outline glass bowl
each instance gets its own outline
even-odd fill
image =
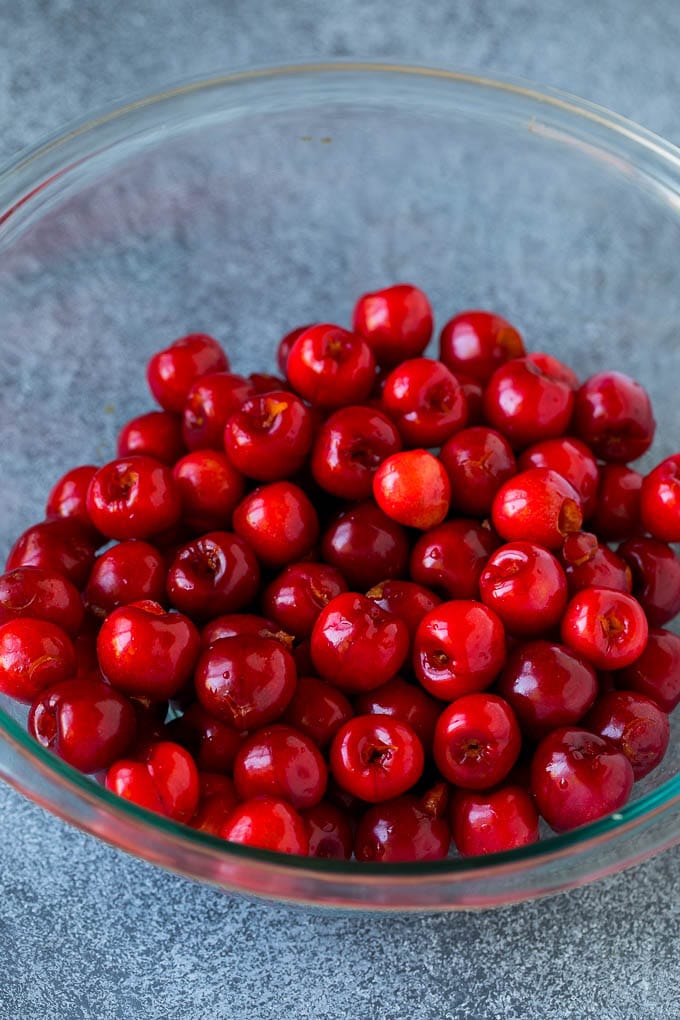
[[[531,347],[557,353],[584,375],[607,366],[627,370],[651,390],[659,424],[655,458],[670,453],[680,431],[680,153],[673,146],[615,115],[564,94],[521,83],[426,68],[358,63],[330,63],[247,71],[186,83],[100,114],[23,155],[0,176],[1,551],[5,554],[16,534],[43,516],[44,496],[55,479],[73,464],[110,460],[120,424],[152,405],[144,384],[144,365],[151,352],[190,330],[206,330],[224,341],[237,371],[273,363],[274,346],[285,330],[312,320],[347,322],[357,294],[403,279],[420,284],[431,296],[439,323],[463,307],[491,307],[518,324]],[[46,809],[137,856],[226,889],[316,905],[371,909],[482,908],[555,892],[622,868],[680,840],[680,741],[623,810],[577,831],[495,857],[406,866],[374,866],[283,857],[235,846],[171,823],[114,797],[37,746],[23,729],[24,712],[4,699],[0,708],[0,775]]]

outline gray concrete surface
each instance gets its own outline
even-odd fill
[[[322,916],[221,894],[160,871],[94,841],[0,785],[0,1020],[180,1018],[373,1018],[601,1018],[619,1020],[680,1017],[680,908],[679,904],[680,848],[622,875],[547,901],[480,915],[401,917]],[[325,55],[389,57],[524,75],[601,102],[680,142],[680,8],[669,0],[641,6],[637,0],[561,3],[432,1],[407,6],[384,0],[326,3],[196,0],[102,3],[91,0],[24,0],[0,5],[0,161],[93,107],[179,77],[226,67]]]

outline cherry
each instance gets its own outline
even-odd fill
[[[149,810],[180,822],[188,822],[194,814],[199,800],[199,773],[193,760],[185,749],[170,741],[159,741],[148,745],[140,759],[122,759],[109,766],[105,782],[107,789],[121,797]]]
[[[563,616],[561,626],[562,641],[597,668],[608,670],[622,668],[629,665],[643,653],[646,644],[648,632],[647,620],[641,606],[632,596],[610,589],[591,587],[580,590],[570,601]]]
[[[155,354],[150,360],[147,367],[147,381],[152,394],[164,410],[181,414],[189,390],[196,379],[211,372],[228,371],[230,363],[217,340],[205,334],[196,333],[188,335],[177,340],[167,348]]]
[[[489,424],[503,434],[515,448],[523,448],[539,440],[545,440],[563,435],[569,427],[574,406],[575,398],[573,389],[561,379],[545,373],[536,363],[526,358],[517,358],[498,368],[488,382],[484,397],[484,413]]]
[[[305,823],[300,815],[292,806],[282,799],[273,797],[260,797],[238,805],[222,828],[220,834],[223,839],[274,852],[307,856],[309,846],[309,839]]]
[[[627,539],[640,531],[640,495],[643,478],[638,472],[624,465],[618,464],[602,464],[599,469],[599,484],[596,499],[596,508],[591,520],[591,526],[601,540],[610,541]]]
[[[357,828],[354,846],[356,860],[364,862],[389,862],[396,863],[438,860],[446,857],[449,849],[451,834],[447,822],[435,814],[431,814],[419,798],[411,795],[403,795],[392,800],[370,807],[363,816]]]
[[[125,458],[132,455],[147,455],[171,467],[186,451],[182,436],[181,420],[179,416],[166,411],[153,411],[129,420],[119,433],[117,443],[117,458]]]
[[[532,468],[516,475],[501,486],[494,499],[492,510],[492,519],[495,530],[508,541],[529,540],[543,545],[550,550],[560,548],[565,536],[571,532],[580,530],[583,518],[580,498],[575,488],[559,474],[547,468]]]
[[[642,524],[656,539],[667,542],[680,542],[680,453],[665,459],[644,478],[641,489],[640,507]]]
[[[519,725],[509,704],[497,695],[484,692],[464,695],[445,708],[438,720],[434,734],[433,751],[436,764],[444,778],[463,789],[485,789],[496,785],[506,777],[517,760],[521,747],[521,737]]]
[[[284,721],[308,737],[320,748],[325,748],[331,741],[338,729],[354,715],[350,702],[340,690],[313,676],[299,676],[295,692],[283,715]]]
[[[454,843],[462,856],[477,856],[507,851],[535,843],[539,838],[539,818],[531,796],[520,786],[509,784],[498,789],[479,792],[459,790],[454,793],[451,803],[451,826]]]
[[[467,410],[467,426],[476,426],[484,424],[483,401],[484,387],[480,382],[469,377],[462,373],[456,371],[455,375],[460,385],[466,400]]]
[[[200,704],[196,702],[188,706],[182,716],[171,721],[167,726],[167,731],[172,740],[187,748],[195,759],[198,768],[206,772],[222,774],[231,773],[235,756],[243,740],[243,733],[232,726],[215,718]]]
[[[321,800],[325,792],[327,780],[327,770],[325,762],[315,743],[302,733],[287,725],[278,724],[255,732],[242,743],[236,755],[233,774],[236,791],[240,800],[246,800],[263,795],[282,798],[292,804],[297,810],[314,806]]]
[[[300,399],[288,391],[275,390],[254,396],[245,402],[226,422],[224,434],[225,450],[230,461],[242,474],[255,480],[269,482],[280,480],[294,474],[302,468],[313,443],[313,420],[309,410]]]
[[[224,454],[211,450],[196,450],[179,459],[172,470],[182,506],[182,517],[187,526],[196,532],[203,533],[228,527],[231,523],[233,511],[245,496],[245,480]]]
[[[565,568],[570,594],[574,594],[583,588],[592,586],[612,588],[630,594],[632,590],[632,576],[631,571],[626,562],[605,546],[600,545],[595,535],[587,532],[574,532],[566,537],[561,552],[561,559]]]
[[[292,635],[280,630],[275,622],[255,614],[238,612],[240,613],[224,614],[213,619],[204,626],[201,633],[201,646],[203,650],[209,648],[217,641],[227,637],[242,636],[250,636],[263,637],[277,640],[290,652],[293,647],[293,639]]]
[[[180,497],[170,469],[151,457],[140,455],[115,460],[105,465],[96,472],[89,485],[87,496],[87,509],[92,522],[100,532],[110,538],[118,539],[147,538],[165,531],[178,523],[181,512]]]
[[[552,730],[560,726],[578,723],[592,706],[598,694],[598,678],[592,666],[566,646],[545,640],[537,640],[519,645],[510,651],[506,665],[497,685],[498,692],[512,708],[524,733],[532,740],[539,740]]]
[[[409,549],[407,534],[403,527],[391,519],[372,502],[365,502],[338,515],[322,537],[322,556],[324,561],[339,569],[350,586],[364,591],[386,579],[400,578],[405,575],[408,563]]]
[[[276,721],[283,713],[293,697],[296,684],[296,669],[291,655],[279,642],[272,639],[244,635],[219,640],[202,654],[197,663],[194,676],[197,697],[203,706],[212,716],[240,730],[250,730]]]
[[[672,620],[680,610],[680,559],[668,545],[651,538],[633,538],[627,540],[618,547],[618,555],[627,563],[631,570],[633,583],[633,594],[641,605],[651,626],[658,627]]]
[[[567,579],[564,571],[557,560],[548,550],[531,542],[517,542],[504,545],[491,554],[480,576],[479,587],[482,601],[496,612],[507,630],[514,635],[524,637],[534,637],[556,626],[563,614],[567,601]]]
[[[589,518],[596,509],[599,471],[595,458],[588,447],[580,440],[570,437],[544,440],[531,446],[523,452],[519,459],[518,466],[522,471],[534,468],[547,468],[563,476],[577,491],[581,499],[584,518]]]
[[[288,632],[299,638],[310,637],[315,622],[323,608],[336,596],[347,591],[347,585],[339,570],[324,563],[303,562],[289,565],[265,589],[262,596],[262,607],[264,612]]]
[[[136,729],[136,714],[131,702],[121,694],[102,682],[88,680],[68,679],[56,684],[40,694],[31,706],[27,726],[30,733],[42,746],[51,750],[70,765],[83,772],[90,773],[107,768],[118,758],[126,753],[134,740]]]
[[[653,440],[656,426],[649,398],[643,387],[625,374],[614,371],[598,373],[591,377],[581,386],[576,395],[573,424],[575,434],[585,442],[597,456],[606,461],[620,463],[636,459],[648,450]]]
[[[455,373],[461,372],[483,384],[487,383],[496,369],[509,360],[523,356],[525,352],[522,336],[505,318],[486,311],[474,310],[460,313],[445,324],[440,334],[440,359]]]
[[[372,389],[375,375],[375,358],[368,343],[361,337],[333,324],[324,323],[312,326],[299,335],[290,349],[286,370],[289,383],[295,392],[310,403],[325,408],[335,408],[354,403],[360,403],[368,398]]]
[[[247,378],[252,387],[254,394],[267,394],[276,391],[284,390],[288,393],[291,393],[287,386],[286,380],[278,376],[272,374],[255,372],[250,374]]]
[[[666,753],[670,737],[670,730],[668,717],[653,700],[638,692],[621,690],[615,690],[600,696],[584,720],[584,727],[605,739],[628,758],[632,766],[635,779],[639,780],[658,766]]]
[[[567,384],[572,390],[577,391],[580,386],[580,381],[578,375],[568,366],[552,355],[542,352],[529,352],[526,356],[527,360],[533,363],[540,369],[542,373],[548,376],[559,380]]]
[[[396,580],[386,580],[368,590],[366,595],[385,611],[399,617],[405,624],[412,640],[423,617],[441,602],[440,598],[432,592],[428,588],[410,581]]]
[[[95,562],[83,595],[84,602],[91,613],[102,619],[116,607],[148,599],[155,602],[164,602],[166,571],[165,562],[161,554],[152,544],[138,540],[129,540],[115,545],[101,554]]]
[[[350,406],[337,411],[328,417],[319,430],[314,443],[311,460],[311,470],[316,483],[326,491],[343,499],[359,500],[368,499],[372,495],[373,477],[380,464],[389,456],[401,450],[402,444],[398,430],[386,416],[374,408],[363,406]]]
[[[412,728],[402,721],[386,716],[365,715],[355,717],[343,725],[334,738],[330,751],[330,769],[337,783],[351,794],[371,804],[388,800],[408,791],[420,778],[424,765],[424,753],[422,745]]]
[[[0,625],[0,693],[24,702],[31,702],[47,688],[73,676],[76,670],[76,662],[73,644],[65,631],[52,622],[26,617],[19,617]]]
[[[407,627],[399,618],[382,610],[377,604],[367,597],[351,592],[338,595],[320,612],[313,629],[311,639],[311,651],[313,662],[320,676],[346,693],[368,690],[378,687],[396,674],[404,663],[409,651],[409,636]]]
[[[473,599],[479,597],[479,579],[491,553],[499,546],[498,538],[490,528],[474,520],[460,518],[445,522],[422,535],[413,547],[410,560],[410,575],[413,581],[432,589],[451,599]]]
[[[22,617],[30,617],[37,620],[44,620],[55,624],[72,637],[76,636],[83,622],[83,609],[79,593],[73,584],[60,573],[30,566],[16,568],[0,576],[0,624]]]
[[[447,440],[440,452],[440,459],[448,475],[451,486],[451,504],[459,513],[483,517],[490,513],[494,497],[500,486],[517,472],[516,460],[511,448],[504,436],[492,429],[480,426],[462,430]]]
[[[626,756],[601,737],[582,728],[560,727],[546,736],[535,751],[531,767],[531,790],[540,814],[556,832],[565,832],[618,810],[627,802],[632,789],[634,777],[632,767]]]
[[[265,566],[279,568],[302,558],[311,552],[317,541],[319,533],[319,520],[315,509],[308,497],[300,487],[288,481],[279,481],[260,487],[250,494],[236,507],[233,517],[234,531],[248,542],[260,562]]]
[[[309,840],[308,856],[326,859],[349,860],[352,854],[354,840],[352,826],[347,813],[329,801],[323,800],[315,805],[300,812],[305,824]]]
[[[179,549],[168,571],[167,580],[167,591],[169,599],[176,608],[197,619],[207,619],[244,608],[255,598],[259,585],[259,567],[254,553],[250,545],[240,537],[227,532],[215,531],[194,540]]]
[[[216,372],[201,377],[193,384],[187,394],[182,413],[182,434],[185,445],[191,451],[210,449],[224,452],[224,431],[227,420],[248,400],[254,395],[254,388],[251,382],[241,376],[227,372]]]
[[[224,827],[238,803],[232,780],[223,775],[215,774],[206,771],[199,773],[199,799],[198,806],[189,824],[192,828],[218,837]]]
[[[87,509],[86,500],[88,487],[92,478],[98,469],[93,465],[83,465],[71,469],[56,482],[48,495],[45,513],[46,519],[72,518],[79,521],[88,528],[94,530]]]
[[[355,305],[353,315],[353,331],[365,338],[371,348],[378,364],[393,365],[422,354],[432,335],[433,317],[431,306],[424,292],[411,284],[398,284],[378,291],[362,295]]]
[[[382,393],[382,407],[397,427],[406,446],[411,447],[430,447],[439,446],[467,423],[467,404],[462,388],[453,373],[441,362],[428,358],[415,358],[401,363],[387,378]]]
[[[87,581],[95,556],[95,549],[99,543],[92,538],[92,529],[76,518],[67,517],[44,521],[30,527],[15,541],[6,561],[6,570],[10,571],[17,567],[28,566],[37,567],[47,571],[62,574],[78,588],[82,588]]]
[[[436,723],[441,711],[441,704],[429,695],[419,686],[408,682],[399,676],[395,676],[384,684],[367,692],[360,693],[354,700],[355,707],[358,714],[367,715],[387,715],[408,723],[414,731],[426,749],[431,747]]]
[[[646,696],[656,702],[664,712],[669,713],[680,703],[680,636],[667,630],[650,628],[646,647],[640,656],[629,666],[617,672],[615,679],[618,685],[623,689],[634,691]]]
[[[463,695],[483,690],[490,685],[503,668],[506,655],[504,630],[500,619],[495,612],[481,603],[470,600],[459,600],[442,604],[426,615],[417,629],[413,651],[413,663],[416,676],[427,691],[442,700],[450,701]]]
[[[97,638],[97,652],[100,669],[107,680],[113,687],[127,694],[144,696],[157,701],[172,697],[179,692],[191,675],[199,653],[200,641],[198,631],[189,618],[179,613],[167,613],[157,602],[141,601],[113,610],[103,622]]]
[[[373,481],[373,490],[375,499],[380,508],[391,518],[401,524],[422,530],[427,530],[441,523],[448,513],[450,500],[450,483],[444,467],[438,459],[426,450],[420,449],[396,453],[386,459],[376,471]]]
[[[296,328],[285,334],[280,341],[277,348],[277,363],[280,370],[285,376],[287,373],[287,368],[288,358],[293,345],[300,335],[310,328],[311,323]]]

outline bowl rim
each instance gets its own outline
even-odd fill
[[[539,86],[528,80],[508,75],[490,76],[417,64],[367,60],[335,59],[237,69],[231,72],[186,78],[151,93],[139,93],[75,121],[15,155],[0,168],[0,241],[3,224],[43,189],[74,166],[71,159],[29,188],[25,173],[44,172],[51,164],[108,125],[125,124],[139,113],[184,96],[249,83],[278,81],[284,84],[306,76],[402,77],[416,81],[430,79],[521,98],[538,107],[588,126],[592,130],[628,144],[664,169],[674,183],[673,193],[680,196],[680,148],[651,131],[618,114],[559,89]],[[459,879],[506,874],[590,849],[674,809],[680,802],[680,773],[610,815],[565,834],[555,835],[528,846],[486,857],[456,857],[438,861],[380,865],[290,856],[230,843],[149,812],[109,792],[38,745],[21,725],[0,708],[0,742],[29,762],[34,770],[95,807],[105,806],[107,814],[129,819],[140,831],[159,832],[174,844],[190,844],[192,849],[211,857],[217,853],[274,867],[280,872],[305,872],[316,877],[360,879],[373,884],[390,883],[395,879]],[[34,785],[5,764],[0,757],[0,776],[21,792],[73,824],[129,851],[127,846],[39,796]],[[680,825],[676,834],[649,852],[680,840]],[[623,861],[620,867],[634,862],[638,857]]]

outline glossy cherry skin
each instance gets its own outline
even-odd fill
[[[181,414],[187,396],[193,382],[201,376],[214,372],[229,371],[229,362],[219,343],[213,338],[205,334],[197,333],[180,338],[168,347],[154,355],[150,360],[147,367],[147,381],[152,394],[164,410]]]
[[[372,350],[379,365],[393,365],[422,354],[432,335],[433,323],[433,313],[427,297],[423,291],[411,284],[397,284],[375,292],[363,294],[356,303],[353,313],[353,331],[365,338]]]
[[[351,587],[364,591],[384,580],[405,577],[409,555],[408,535],[403,527],[391,519],[372,502],[366,502],[341,513],[329,527],[322,537],[322,559],[339,569]]]
[[[518,723],[510,706],[499,696],[485,692],[465,695],[446,707],[438,719],[434,736],[433,751],[436,764],[443,777],[459,788],[475,790],[495,786],[507,776],[517,760],[521,747],[521,735]]]
[[[148,601],[135,603],[115,609],[103,622],[97,638],[97,654],[101,671],[111,685],[126,694],[144,696],[156,701],[167,699],[178,693],[191,675],[199,654],[200,642],[198,631],[190,619],[180,613],[167,613],[158,603]]]
[[[368,715],[385,715],[393,717],[409,724],[417,735],[426,750],[431,747],[436,723],[441,711],[441,704],[429,695],[418,685],[409,683],[399,676],[395,676],[384,684],[370,691],[361,693],[353,699],[357,714]]]
[[[335,408],[362,402],[370,395],[374,382],[376,362],[370,347],[363,338],[333,324],[323,323],[308,327],[294,342],[289,353],[286,370],[288,381],[294,391],[311,404],[324,408]]]
[[[199,800],[197,808],[189,824],[194,829],[214,835],[219,836],[222,829],[227,822],[238,803],[233,781],[226,776],[202,771],[199,775]]]
[[[483,384],[487,383],[496,369],[509,360],[523,356],[525,351],[521,334],[505,319],[488,311],[473,310],[463,312],[449,320],[442,329],[440,337],[440,359],[456,374],[461,372]]]
[[[575,727],[560,727],[546,736],[535,751],[531,767],[531,791],[540,814],[556,832],[566,832],[621,808],[629,799],[634,780],[633,769],[626,756],[601,737],[584,729]]]
[[[647,642],[648,630],[647,619],[640,605],[632,596],[610,589],[592,587],[581,590],[571,599],[562,618],[561,629],[562,641],[598,669],[608,670],[624,668],[634,662],[643,652]]]
[[[653,440],[656,426],[649,398],[643,387],[628,376],[616,371],[597,373],[588,379],[577,392],[573,420],[574,433],[588,445],[598,458],[610,462],[623,463],[638,458],[649,449]]]
[[[231,524],[233,512],[244,496],[246,487],[245,479],[233,466],[224,454],[213,450],[196,450],[179,459],[173,468],[173,475],[181,501],[183,522],[194,531],[201,533],[228,528]]]
[[[325,792],[327,781],[327,770],[325,762],[315,743],[307,736],[287,725],[278,724],[258,731],[245,739],[236,755],[233,774],[236,791],[240,800],[246,800],[263,795],[283,798],[299,810],[313,806],[321,800]]]
[[[42,693],[32,704],[27,723],[28,731],[43,747],[48,748],[73,767],[87,773],[95,772],[109,767],[114,761],[126,753],[134,740],[136,729],[136,714],[131,702],[109,686],[98,681],[69,679],[55,685]]]
[[[510,651],[506,665],[497,685],[497,691],[513,709],[523,732],[532,740],[539,740],[556,727],[578,723],[592,706],[598,694],[598,677],[592,666],[569,648],[556,642],[537,640],[518,645]]]
[[[65,631],[52,622],[22,616],[0,625],[0,692],[22,702],[31,702],[47,688],[73,676],[76,671],[76,662],[73,644]]]
[[[339,595],[328,604],[318,617],[311,635],[311,651],[313,663],[320,676],[346,693],[370,690],[384,683],[398,672],[406,659],[409,649],[409,634],[406,625],[397,617],[384,611],[372,600],[360,594],[350,592]]]
[[[573,389],[561,379],[545,374],[538,365],[526,358],[517,358],[498,368],[487,384],[484,397],[484,413],[489,424],[503,434],[514,448],[521,449],[535,442],[563,435],[569,427],[574,406],[575,397]]]
[[[347,585],[340,571],[326,564],[310,562],[302,562],[289,565],[264,590],[261,602],[263,611],[285,630],[299,638],[310,637],[315,622],[323,608],[336,596],[347,591]]]
[[[630,594],[632,590],[632,573],[625,561],[612,552],[608,547],[600,545],[595,535],[587,532],[574,532],[566,537],[560,555],[566,573],[569,590],[571,595],[584,588],[593,586],[611,588]]]
[[[307,856],[309,848],[309,839],[305,822],[297,811],[288,803],[280,798],[270,797],[259,797],[237,806],[221,830],[220,835],[223,839],[269,851]]]
[[[464,857],[484,855],[512,850],[537,842],[539,838],[539,817],[530,794],[520,786],[509,784],[496,789],[478,792],[463,790],[456,790],[452,796],[450,813],[453,840],[459,853]]]
[[[444,603],[426,615],[418,627],[413,648],[413,664],[416,675],[425,690],[441,700],[449,701],[467,694],[483,690],[490,685],[503,668],[506,656],[505,636],[502,622],[495,612],[479,602],[471,600],[459,600]]]
[[[591,451],[581,440],[570,437],[562,437],[542,441],[531,446],[523,452],[519,459],[518,466],[521,471],[533,468],[547,468],[563,476],[577,491],[581,499],[584,518],[588,519],[596,509],[599,478],[599,471],[597,463]]]
[[[638,692],[622,690],[617,690],[601,694],[583,722],[584,727],[602,737],[627,757],[631,764],[636,782],[648,774],[659,765],[665,755],[670,740],[670,729],[668,717],[653,700]]]
[[[561,546],[565,536],[571,532],[580,530],[583,518],[581,500],[575,488],[559,474],[547,468],[532,468],[516,475],[502,485],[495,496],[492,508],[492,520],[494,528],[506,541],[529,540],[543,545],[549,549],[556,549]]]
[[[179,416],[166,411],[152,411],[131,420],[124,425],[118,435],[116,453],[117,458],[125,458],[132,455],[147,455],[171,467],[186,451],[182,436],[181,420]]]
[[[550,377],[560,380],[567,384],[575,393],[581,385],[578,375],[574,372],[572,368],[553,356],[544,352],[528,352],[526,356],[529,361],[534,363],[542,372]]]
[[[408,724],[388,716],[365,715],[355,717],[343,725],[336,735],[331,746],[329,762],[331,771],[338,784],[345,790],[364,801],[377,803],[392,799],[408,791],[422,775],[424,764],[424,753],[422,745],[414,731]]]
[[[665,459],[646,476],[642,484],[640,506],[642,523],[655,539],[667,542],[680,542],[680,453]]]
[[[182,432],[183,440],[188,450],[192,451],[208,449],[224,452],[224,431],[227,420],[249,399],[254,396],[254,388],[251,382],[239,375],[227,372],[216,372],[197,379],[188,392],[182,411]]]
[[[45,515],[47,519],[73,518],[79,521],[87,527],[92,528],[86,504],[87,491],[91,480],[98,469],[95,465],[83,465],[71,469],[54,484],[48,496],[46,506]]]
[[[178,523],[181,512],[180,497],[170,469],[151,457],[140,455],[119,459],[106,464],[96,472],[90,483],[87,496],[87,509],[93,524],[105,536],[119,540],[138,538],[142,539],[161,533]]]
[[[198,770],[191,756],[185,749],[170,741],[161,741],[149,744],[141,759],[121,759],[110,766],[106,776],[105,785],[110,791],[151,811],[181,822],[188,822],[194,814],[198,805],[200,787]]]
[[[603,541],[611,541],[628,539],[641,531],[640,513],[640,497],[643,475],[623,464],[602,464],[599,469],[599,482],[596,500],[596,509],[590,520],[590,526]]]
[[[233,465],[246,477],[259,481],[270,482],[286,478],[298,472],[304,464],[312,445],[314,428],[312,415],[300,398],[287,391],[277,390],[254,396],[246,401],[226,422],[224,436],[226,454]]]
[[[658,704],[664,712],[669,713],[680,703],[680,636],[670,631],[658,628],[650,628],[646,648],[633,664],[615,674],[616,685],[623,689],[637,692],[648,697]]]
[[[669,545],[650,538],[631,538],[618,547],[618,555],[630,566],[633,582],[633,594],[641,605],[651,626],[659,627],[673,619],[680,610],[680,559]]]
[[[312,474],[318,485],[326,491],[342,499],[363,500],[371,496],[374,475],[381,463],[389,456],[401,450],[402,442],[398,430],[386,415],[372,407],[364,406],[350,406],[338,410],[329,416],[319,429],[314,444],[311,459]]]
[[[517,468],[515,456],[509,443],[498,431],[485,427],[479,426],[462,430],[447,440],[440,452],[439,457],[448,475],[451,486],[451,505],[460,513],[475,516],[485,516],[490,513],[494,497],[499,487],[516,473]]]
[[[406,447],[438,447],[467,423],[467,403],[462,387],[451,371],[440,362],[429,358],[416,358],[404,362],[394,369],[385,382],[382,394],[382,407],[397,427]]]
[[[165,729],[172,740],[187,748],[194,758],[199,769],[211,773],[224,774],[231,773],[235,756],[243,740],[244,734],[232,726],[215,718],[200,704],[196,702],[188,707],[182,716],[171,721]]]
[[[285,722],[308,737],[319,747],[324,748],[329,744],[340,727],[354,715],[351,703],[341,691],[327,683],[313,676],[299,676],[295,692],[282,717]]]
[[[90,612],[102,619],[114,609],[123,605],[144,600],[162,602],[165,598],[166,565],[163,557],[154,546],[144,541],[132,540],[116,544],[99,556],[95,562],[83,595],[84,601]]]
[[[354,841],[352,824],[347,813],[326,799],[313,806],[300,812],[306,827],[309,839],[308,856],[326,859],[349,860],[352,854]]]
[[[201,634],[201,646],[203,650],[209,648],[217,641],[227,637],[242,636],[249,636],[264,637],[277,640],[290,652],[293,647],[293,636],[280,629],[276,622],[255,614],[242,613],[224,614],[209,621],[203,628]]]
[[[297,327],[284,335],[279,342],[277,349],[277,364],[284,377],[287,373],[287,364],[290,351],[294,343],[300,335],[310,328],[311,323],[303,326]]]
[[[412,580],[438,592],[448,599],[461,599],[479,598],[479,578],[491,554],[499,545],[498,538],[491,529],[474,520],[460,518],[445,522],[420,537],[413,548],[410,560],[410,575]]]
[[[279,642],[272,639],[244,635],[219,640],[201,655],[195,670],[195,684],[197,697],[205,709],[216,718],[240,730],[251,730],[276,721],[283,713],[292,699],[296,685],[296,669],[291,655]]]
[[[406,625],[412,640],[423,617],[440,603],[441,599],[426,587],[410,581],[398,580],[386,580],[374,586],[365,594],[385,611],[399,617]]]
[[[560,620],[567,602],[567,579],[564,571],[557,559],[546,548],[531,542],[516,542],[504,545],[492,553],[481,574],[479,583],[481,600],[496,612],[509,633],[522,637],[534,637],[553,628]]]
[[[302,558],[310,552],[316,544],[319,533],[319,520],[315,509],[308,497],[300,487],[288,481],[279,481],[260,487],[246,497],[234,510],[233,523],[235,532],[249,544],[261,564],[270,567],[279,568]]]
[[[356,860],[364,862],[389,862],[396,863],[438,860],[446,857],[450,846],[451,834],[446,820],[428,813],[418,797],[410,795],[403,795],[392,800],[370,807],[364,814],[357,828],[354,844]]]
[[[178,609],[197,619],[207,619],[242,609],[254,600],[259,586],[260,573],[257,560],[251,546],[237,535],[222,531],[209,533],[181,547],[168,570],[167,581],[167,592],[171,602]]]
[[[74,518],[59,518],[41,522],[28,528],[14,543],[6,561],[6,571],[23,566],[32,566],[63,575],[78,588],[82,588],[87,581],[94,561],[96,548],[99,543],[93,539],[91,527]]]
[[[83,622],[83,608],[79,592],[67,578],[59,573],[30,566],[16,568],[0,576],[0,625],[23,616],[48,621],[58,626],[72,637],[78,633]]]
[[[416,449],[393,454],[380,465],[373,479],[373,491],[376,502],[388,516],[404,526],[425,530],[435,527],[442,522],[448,513],[450,502],[450,485],[447,473],[439,460],[425,449]]]

